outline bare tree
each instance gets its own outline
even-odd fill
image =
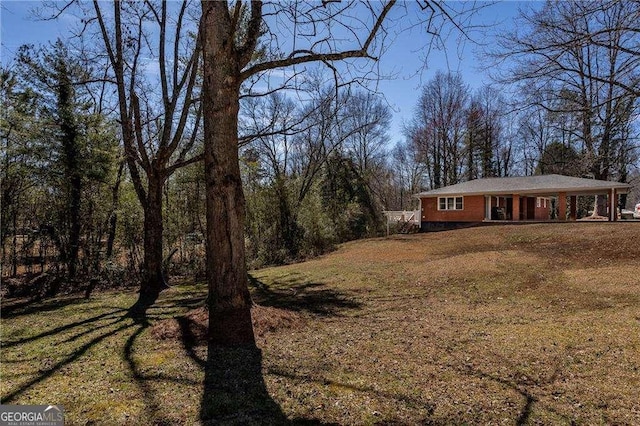
[[[508,175],[511,167],[512,149],[510,142],[505,136],[505,119],[508,114],[507,106],[500,92],[491,86],[483,86],[472,96],[468,112],[466,135],[467,147],[467,174],[469,178],[476,177],[483,177],[504,176]]]
[[[302,250],[310,247],[300,220],[300,214],[321,181],[326,180],[328,162],[331,157],[353,160],[354,167],[353,172],[359,176],[359,182],[365,183],[368,200],[373,200],[384,162],[386,133],[390,118],[388,107],[372,93],[354,91],[349,87],[336,88],[333,84],[326,85],[322,74],[316,74],[306,80],[303,104],[299,106],[290,96],[277,92],[264,97],[243,99],[241,115],[242,134],[253,135],[253,139],[245,151],[250,157],[256,154],[262,173],[262,189],[259,193],[267,192],[272,198],[271,206],[262,214],[273,215],[267,223],[255,223],[250,225],[254,245],[261,253],[260,260],[267,263],[280,263],[294,260],[305,254]],[[250,199],[256,208],[262,196]],[[260,241],[256,240],[258,228],[264,229]],[[270,244],[269,250],[259,249],[264,244]],[[260,214],[256,209],[249,214]],[[375,207],[369,205],[368,212]],[[301,98],[301,94],[297,92],[296,97]]]
[[[416,114],[409,130],[410,136],[421,155],[429,171],[428,175],[430,186],[436,188],[457,183],[462,179],[465,127],[465,116],[469,95],[469,90],[460,76],[449,73],[438,72],[435,77],[426,84],[418,103]]]
[[[386,33],[383,27],[396,3],[392,0],[384,3],[359,4],[354,2],[340,3],[329,2],[315,3],[265,3],[253,0],[249,5],[239,0],[230,5],[226,2],[202,2],[201,38],[203,43],[204,73],[203,93],[205,138],[205,168],[207,191],[207,279],[209,287],[210,340],[221,344],[254,343],[250,311],[250,298],[247,286],[243,230],[245,213],[245,206],[238,162],[238,123],[239,101],[242,83],[253,79],[270,70],[320,61],[337,72],[336,62],[343,60],[349,74],[349,66],[355,66],[356,58],[374,59],[383,47],[382,42]],[[427,11],[423,22],[431,31],[430,19],[450,20],[452,15],[447,7],[437,3],[426,2],[421,5]]]
[[[296,135],[307,127],[302,112],[298,109],[293,101],[278,91],[262,99],[252,99],[247,106],[248,133],[257,136],[249,146],[250,150],[256,154],[262,166],[263,173],[263,180],[271,190],[273,204],[269,210],[276,212],[277,221],[269,224],[275,231],[275,241],[272,241],[270,250],[272,257],[266,261],[273,263],[283,262],[287,259],[295,259],[298,254],[300,240],[297,222],[298,195],[293,182],[290,178],[293,165],[294,149],[293,145],[297,142]]]
[[[637,108],[640,61],[638,50],[640,39],[637,23],[640,18],[640,2],[591,2],[567,1],[546,3],[541,10],[523,13],[517,29],[501,41],[501,50],[495,57],[502,59],[512,59],[516,65],[509,70],[506,81],[522,83],[523,89],[534,106],[543,108],[554,114],[570,114],[578,120],[575,128],[569,129],[580,142],[579,151],[586,151],[587,171],[595,178],[608,179],[615,176],[612,160],[623,146],[622,131]]]
[[[520,82],[534,105],[556,114],[569,114],[576,118],[576,127],[569,129],[579,143],[574,149],[584,153],[583,158],[586,173],[597,179],[621,179],[625,173],[616,163],[615,158],[621,158],[620,152],[630,149],[628,135],[624,130],[637,113],[640,77],[640,57],[638,50],[640,39],[637,23],[640,16],[640,2],[602,2],[566,1],[562,2],[548,2],[539,10],[521,14],[521,24],[500,42],[502,50],[495,56],[501,59],[513,59],[516,65],[510,69],[507,81]],[[595,215],[604,203],[596,201]],[[540,99],[547,101],[538,103]]]
[[[153,303],[166,284],[163,272],[163,239],[162,192],[165,182],[177,169],[201,160],[203,156],[191,154],[196,142],[201,114],[198,77],[201,48],[196,26],[190,19],[189,11],[196,6],[190,1],[175,6],[171,3],[146,1],[141,3],[114,1],[108,14],[104,2],[93,1],[94,17],[86,21],[99,23],[99,38],[103,44],[113,75],[113,81],[116,87],[122,138],[126,160],[135,190],[144,211],[144,250],[143,273],[138,307],[143,308]],[[158,75],[149,74],[149,69],[157,66]],[[160,89],[159,96],[155,97],[156,87]]]
[[[351,133],[344,143],[345,155],[353,160],[359,174],[366,183],[369,191],[379,200],[381,199],[382,182],[385,171],[385,161],[388,153],[386,148],[389,142],[389,136],[388,132],[391,121],[391,112],[388,106],[378,97],[374,94],[357,91],[348,95],[347,103],[346,120]]]
[[[388,162],[390,186],[391,191],[395,196],[387,196],[387,200],[383,203],[387,210],[404,210],[413,209],[416,203],[412,195],[422,190],[425,176],[429,173],[424,162],[411,140],[409,140],[395,145],[391,152],[391,157]]]
[[[518,165],[524,175],[534,175],[537,162],[545,148],[553,139],[553,130],[551,121],[549,118],[549,112],[541,108],[530,108],[518,115],[517,121],[517,135],[518,139],[517,146],[519,160]]]

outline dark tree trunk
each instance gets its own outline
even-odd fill
[[[245,204],[239,167],[237,142],[240,80],[239,60],[234,47],[234,35],[230,28],[231,24],[226,2],[203,2],[203,39],[204,71],[203,94],[204,128],[204,158],[205,164],[207,229],[206,236],[207,258],[206,273],[209,292],[208,304],[209,310],[209,337],[211,344],[228,345],[256,345],[251,319],[251,300],[248,288],[245,258],[244,235]]]
[[[121,183],[122,175],[124,167],[124,161],[121,161],[118,170],[116,181],[112,188],[112,202],[111,213],[109,217],[108,228],[108,233],[106,249],[106,258],[109,259],[113,256],[113,248],[116,234],[117,218],[117,210],[119,202],[119,188]]]
[[[67,213],[67,220],[68,244],[63,256],[68,268],[69,277],[74,278],[77,272],[77,268],[81,227],[80,222],[80,216],[82,189],[82,179],[80,167],[80,155],[78,143],[78,131],[74,114],[74,91],[68,75],[67,64],[63,61],[58,61],[57,79],[59,84],[57,104],[62,140],[64,168],[68,186]]]
[[[108,259],[112,258],[115,239],[117,226],[117,212],[113,211],[109,218],[108,231],[105,256]]]
[[[137,317],[145,315],[148,308],[154,304],[163,289],[167,288],[167,284],[164,278],[163,269],[163,249],[162,190],[163,182],[157,174],[149,176],[148,191],[144,208],[144,222],[143,237],[144,255],[142,269],[142,273],[139,296],[137,301],[130,309],[130,314]]]
[[[294,259],[298,257],[299,253],[299,236],[297,220],[292,211],[291,206],[287,197],[286,184],[283,176],[279,176],[276,178],[275,187],[278,201],[279,221],[281,240],[281,248],[286,250],[290,259]]]
[[[149,178],[147,198],[144,208],[144,229],[143,242],[144,248],[143,273],[139,298],[141,303],[148,303],[147,307],[154,303],[162,290],[167,287],[164,277],[162,268],[163,264],[163,242],[162,189],[163,183],[161,177],[156,175],[150,175]]]
[[[18,208],[17,210],[18,204],[13,211],[12,218],[13,231],[12,248],[12,271],[11,276],[13,277],[17,276],[17,268],[18,264],[17,253],[17,216]]]
[[[78,173],[74,173],[70,179],[69,210],[69,244],[67,261],[69,277],[74,278],[77,273],[78,257],[81,227],[80,220],[81,196],[81,178]]]

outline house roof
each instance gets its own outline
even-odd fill
[[[415,194],[415,198],[423,198],[439,196],[470,195],[525,194],[554,195],[560,192],[565,192],[569,195],[586,194],[604,194],[614,188],[620,193],[625,193],[631,188],[629,184],[617,182],[582,178],[552,174],[546,175],[515,177],[487,178],[473,180]]]

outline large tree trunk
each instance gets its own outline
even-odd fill
[[[251,300],[248,288],[245,258],[244,235],[245,204],[239,167],[237,138],[239,103],[240,71],[234,45],[233,32],[229,31],[230,25],[226,2],[203,2],[203,32],[204,80],[203,85],[204,151],[206,190],[206,206],[207,228],[206,234],[207,262],[206,272],[209,294],[208,302],[209,312],[209,339],[212,344],[227,345],[256,345],[251,319]]]

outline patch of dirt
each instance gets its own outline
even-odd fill
[[[207,331],[208,327],[208,309],[201,307],[188,312],[185,316],[163,320],[153,326],[151,332],[154,337],[159,340],[176,340],[185,339],[200,343],[206,342]],[[289,329],[297,329],[302,327],[306,324],[306,320],[304,316],[298,313],[288,310],[254,304],[251,310],[254,332],[257,337],[263,337],[267,334]]]
[[[268,333],[272,333],[287,329],[298,329],[304,327],[306,323],[305,317],[299,313],[279,308],[256,305],[252,306],[252,320],[255,332],[257,336],[263,336]]]

